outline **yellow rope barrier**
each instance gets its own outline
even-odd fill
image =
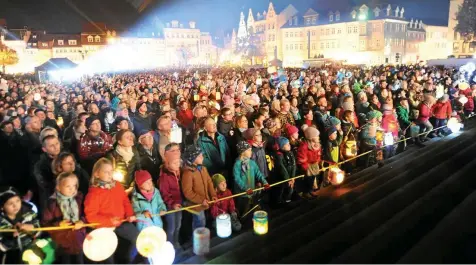
[[[342,161],[330,166],[321,168],[318,172],[323,172],[329,170],[329,169],[367,155],[375,151],[375,149],[373,150],[367,151],[352,158]],[[446,125],[440,127],[432,129],[432,130],[418,134],[416,137],[410,137],[397,141],[390,145],[384,145],[378,149],[382,149],[388,146],[392,146],[407,140],[421,136],[446,127],[448,126]],[[52,231],[73,229],[75,226],[57,226],[55,227],[48,227],[36,228],[30,231]],[[198,204],[167,211],[161,215],[165,215],[170,214],[182,211],[188,211],[194,213],[193,209],[204,205]],[[243,192],[211,201],[207,203],[211,204],[230,199],[242,196],[247,195],[247,192]],[[277,186],[288,182],[297,179],[305,177],[305,175],[300,175],[291,178],[274,183],[269,185],[269,188]],[[17,229],[0,229],[0,233],[11,232],[17,232]],[[100,225],[99,223],[93,223],[89,224],[84,224],[84,227],[94,227]],[[258,187],[260,188],[252,189],[253,193],[266,189],[263,187]],[[151,216],[158,216],[161,214],[154,214]],[[468,117],[469,119],[475,115]]]

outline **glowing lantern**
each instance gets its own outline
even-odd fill
[[[57,125],[62,128],[64,124],[64,122],[63,117],[58,117],[58,119],[56,121]]]
[[[199,96],[196,92],[193,96],[194,101],[199,101],[200,97]]]
[[[394,143],[394,138],[392,133],[390,132],[386,133],[385,132],[384,139],[384,144],[387,146],[393,145]]]
[[[161,251],[166,241],[166,234],[163,229],[157,226],[149,226],[141,231],[137,239],[136,244],[137,249],[140,254],[145,257],[152,257]]]
[[[118,238],[114,232],[114,228],[100,228],[94,230],[88,234],[83,244],[83,249],[85,256],[89,259],[93,261],[101,261],[105,260],[114,254],[118,244]]]
[[[173,125],[170,135],[170,142],[177,143],[182,143],[182,129],[176,125]]]
[[[268,231],[268,216],[267,212],[263,211],[256,211],[253,216],[253,224],[254,232],[259,235],[263,235],[267,233]]]
[[[231,219],[229,214],[221,214],[217,216],[216,221],[216,231],[218,236],[222,238],[226,238],[230,236],[232,233],[231,223]]]
[[[197,255],[203,255],[209,253],[210,241],[210,231],[208,228],[202,227],[203,228],[198,228],[194,230],[193,235],[193,253]]]
[[[40,239],[33,242],[28,249],[25,250],[22,254],[22,261],[28,264],[52,264],[55,260],[55,251],[54,244],[50,238],[46,239]]]
[[[329,182],[333,185],[339,185],[343,182],[345,177],[344,173],[340,168],[336,167],[333,167],[329,169],[328,174],[328,178]]]
[[[218,100],[216,101],[221,100],[221,93],[220,92],[216,92],[215,95],[215,99]]]
[[[447,127],[453,132],[458,132],[461,128],[461,124],[458,120],[457,118],[453,117],[448,120]]]
[[[151,264],[158,265],[172,265],[175,258],[175,250],[171,242],[167,241],[163,246],[160,251],[159,253],[155,254],[154,253],[150,259],[152,260]]]
[[[459,99],[459,102],[463,105],[464,105],[468,102],[468,98],[466,96],[462,95],[461,95]]]
[[[124,176],[123,173],[117,170],[116,169],[113,173],[113,179],[119,182],[122,182],[124,180]]]

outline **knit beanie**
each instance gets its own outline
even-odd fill
[[[310,126],[305,129],[304,134],[306,139],[310,140],[315,137],[319,137],[320,133],[315,127]]]
[[[123,121],[128,121],[128,119],[122,116],[117,116],[115,119],[115,125],[117,126]]]
[[[371,111],[366,114],[366,118],[369,120],[376,118],[382,117],[382,113],[378,111],[374,110]]]
[[[149,172],[145,170],[139,170],[135,172],[135,181],[138,187],[139,187],[145,182],[150,179],[151,179],[151,176]]]
[[[92,115],[87,118],[85,124],[86,122],[86,128],[89,129],[89,128],[94,121],[96,120],[100,120],[98,116],[94,115]]]
[[[215,188],[217,188],[220,183],[226,181],[225,177],[221,174],[215,174],[212,176],[212,180]]]
[[[1,189],[0,190],[0,207],[3,207],[6,202],[10,199],[16,196],[20,196],[19,192],[13,187],[9,186],[11,187],[4,187]]]
[[[243,133],[243,137],[247,140],[252,140],[254,136],[258,130],[254,128],[250,128],[246,130]]]
[[[280,150],[281,149],[285,146],[283,145],[289,144],[289,140],[287,138],[283,137],[279,137],[277,140]]]
[[[329,136],[336,132],[337,132],[337,128],[335,126],[331,126],[327,128],[327,135]]]
[[[337,118],[333,116],[331,116],[329,117],[330,121],[330,122],[332,126],[336,126],[341,124],[341,121]]]
[[[247,150],[251,148],[251,147],[248,142],[244,141],[240,141],[237,145],[237,150],[240,155]]]
[[[299,132],[298,128],[292,125],[288,124],[287,123],[285,130],[287,135],[290,136],[294,134]]]
[[[183,159],[187,165],[193,165],[196,159],[202,152],[199,146],[195,145],[191,145],[187,147],[184,152]]]

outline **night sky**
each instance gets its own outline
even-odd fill
[[[238,26],[240,10],[244,12],[247,17],[249,7],[253,9],[254,15],[267,9],[269,1],[265,0],[149,0],[152,2],[145,11],[139,14],[124,0],[0,0],[0,18],[6,18],[9,28],[17,28],[25,26],[36,29],[46,30],[50,32],[80,32],[81,24],[89,20],[99,22],[104,22],[113,27],[120,28],[133,27],[153,15],[158,17],[164,23],[176,18],[186,25],[189,20],[195,20],[198,27],[204,31],[208,31],[215,35],[221,33],[227,33]],[[350,5],[359,5],[363,3],[380,3],[386,5],[390,3],[394,9],[397,4],[405,7],[405,17],[422,19],[426,23],[442,25],[447,23],[448,16],[449,0],[313,0],[273,0],[277,13],[291,3],[301,12],[305,12],[310,6],[317,11],[322,10],[341,10]]]

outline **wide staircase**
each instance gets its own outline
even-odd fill
[[[256,235],[249,229],[226,239],[212,237],[210,244],[210,253],[204,256],[195,256],[190,247],[175,258],[178,263],[332,263],[476,263],[476,141],[476,126],[469,124],[464,132],[456,133],[441,139],[434,139],[421,148],[411,146],[404,152],[388,160],[383,168],[371,167],[347,178],[341,187],[328,187],[322,190],[318,198],[310,201],[302,200],[288,205],[280,209],[269,211],[269,232],[263,236]]]

